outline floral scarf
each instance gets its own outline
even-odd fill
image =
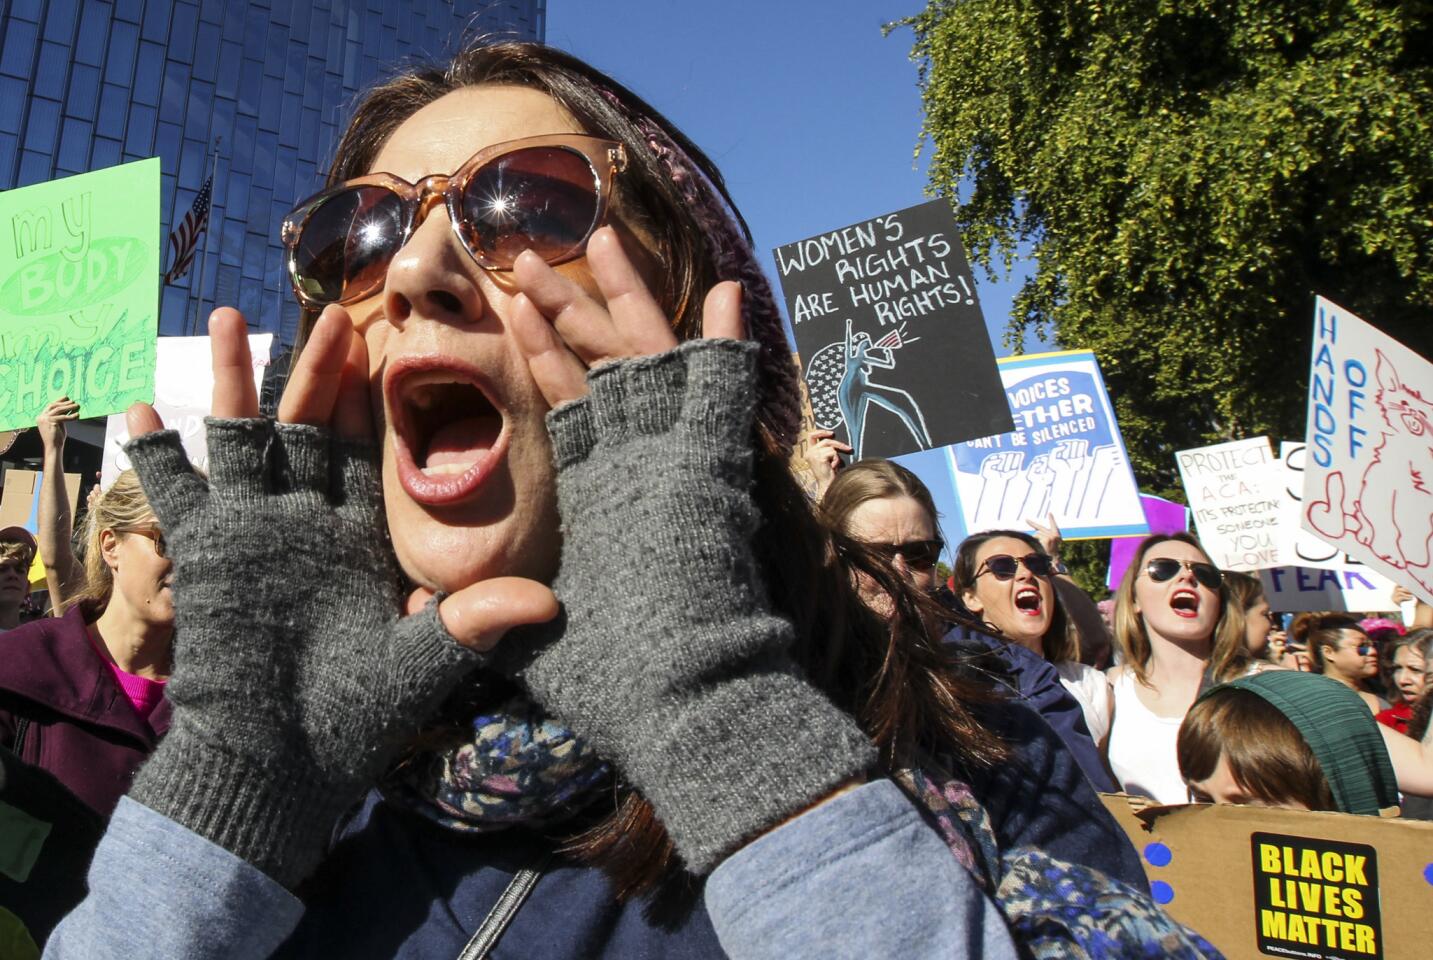
[[[958,861],[967,867],[1004,916],[1021,955],[1029,960],[1115,960],[1119,958],[1177,958],[1181,960],[1210,960],[1223,957],[1211,943],[1171,918],[1145,893],[1089,867],[1060,860],[1037,848],[1019,847],[1001,851],[988,815],[968,785],[945,772],[930,768],[897,770],[891,777],[913,799],[941,835]]]
[[[1222,956],[1210,943],[1170,918],[1146,893],[1085,866],[1062,861],[1036,848],[1023,847],[1001,851],[990,818],[968,784],[934,765],[897,770],[891,777],[917,804],[954,854],[1001,910],[1021,954],[1028,960],[1108,960],[1157,957],[1179,960],[1208,960]],[[463,832],[486,832],[514,826],[560,822],[585,806],[593,790],[610,779],[610,769],[581,737],[545,715],[525,698],[515,695],[495,710],[484,711],[470,722],[471,735],[452,745],[425,754],[398,769],[382,787],[386,798],[447,828]]]
[[[585,806],[591,790],[608,779],[611,770],[582,738],[555,720],[545,717],[539,708],[521,696],[512,696],[496,709],[483,711],[469,723],[470,735],[447,747],[423,754],[394,772],[382,787],[385,798],[448,828],[463,832],[484,832],[519,825],[540,825],[562,821]]]

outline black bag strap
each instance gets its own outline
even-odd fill
[[[457,960],[485,960],[540,879],[550,860],[549,855],[543,857],[535,866],[521,869],[514,876],[505,890],[464,949],[458,956]]]

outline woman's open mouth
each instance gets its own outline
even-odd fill
[[[1027,616],[1039,616],[1042,611],[1042,602],[1039,590],[1033,587],[1022,587],[1015,592],[1014,605],[1017,612]]]
[[[1182,589],[1175,592],[1170,600],[1170,607],[1178,616],[1189,619],[1197,618],[1199,612],[1200,600],[1198,594],[1192,591]]]
[[[398,479],[406,493],[416,501],[434,506],[459,502],[475,493],[501,460],[507,449],[506,419],[477,373],[454,366],[448,358],[410,358],[390,363],[384,380]]]

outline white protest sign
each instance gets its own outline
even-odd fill
[[[1433,439],[1433,363],[1322,296],[1316,302],[1307,422],[1302,524],[1313,533],[1433,604]]]
[[[1200,540],[1213,562],[1222,569],[1247,571],[1280,565],[1277,530],[1279,523],[1281,477],[1267,437],[1256,437],[1177,452],[1176,459]]]
[[[155,379],[155,407],[166,427],[177,431],[192,463],[201,470],[208,468],[203,419],[210,412],[213,384],[209,337],[158,337]],[[123,413],[108,417],[102,459],[101,486],[107,488],[130,464],[122,449],[129,437]],[[273,334],[250,334],[249,341],[256,391],[261,387],[264,369],[269,363]]]
[[[1089,351],[1069,351],[1004,358],[997,363],[1016,430],[1012,432],[955,444],[947,448],[966,527],[970,533],[999,528],[1028,529],[1027,518],[1041,521],[1052,512],[1066,539],[1092,538],[1147,534],[1149,528],[1115,416],[1094,354]]]
[[[1390,595],[1395,584],[1365,566],[1339,569],[1322,569],[1300,566],[1284,566],[1258,571],[1271,610],[1279,613],[1313,611],[1385,612],[1395,609]]]

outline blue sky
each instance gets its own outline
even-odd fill
[[[576,54],[626,84],[668,116],[715,159],[747,221],[772,278],[771,248],[919,202],[926,196],[927,164],[914,158],[922,118],[916,65],[908,58],[914,35],[906,28],[883,37],[881,25],[922,10],[920,0],[740,0],[675,4],[668,0],[548,0],[547,42]],[[899,458],[932,486],[949,540],[964,537],[943,450]],[[978,293],[997,356],[1011,352],[1001,345],[1011,300],[1022,278],[989,280],[976,271]]]
[[[916,65],[908,59],[914,36],[907,28],[882,37],[882,25],[923,9],[915,0],[792,0],[788,2],[741,0],[681,5],[653,0],[548,0],[547,40],[608,72],[654,104],[708,152],[722,170],[772,275],[771,248],[922,201],[928,165],[914,158],[922,117]],[[1000,343],[1018,280],[993,282],[977,275],[979,294],[997,356],[1009,353]]]

